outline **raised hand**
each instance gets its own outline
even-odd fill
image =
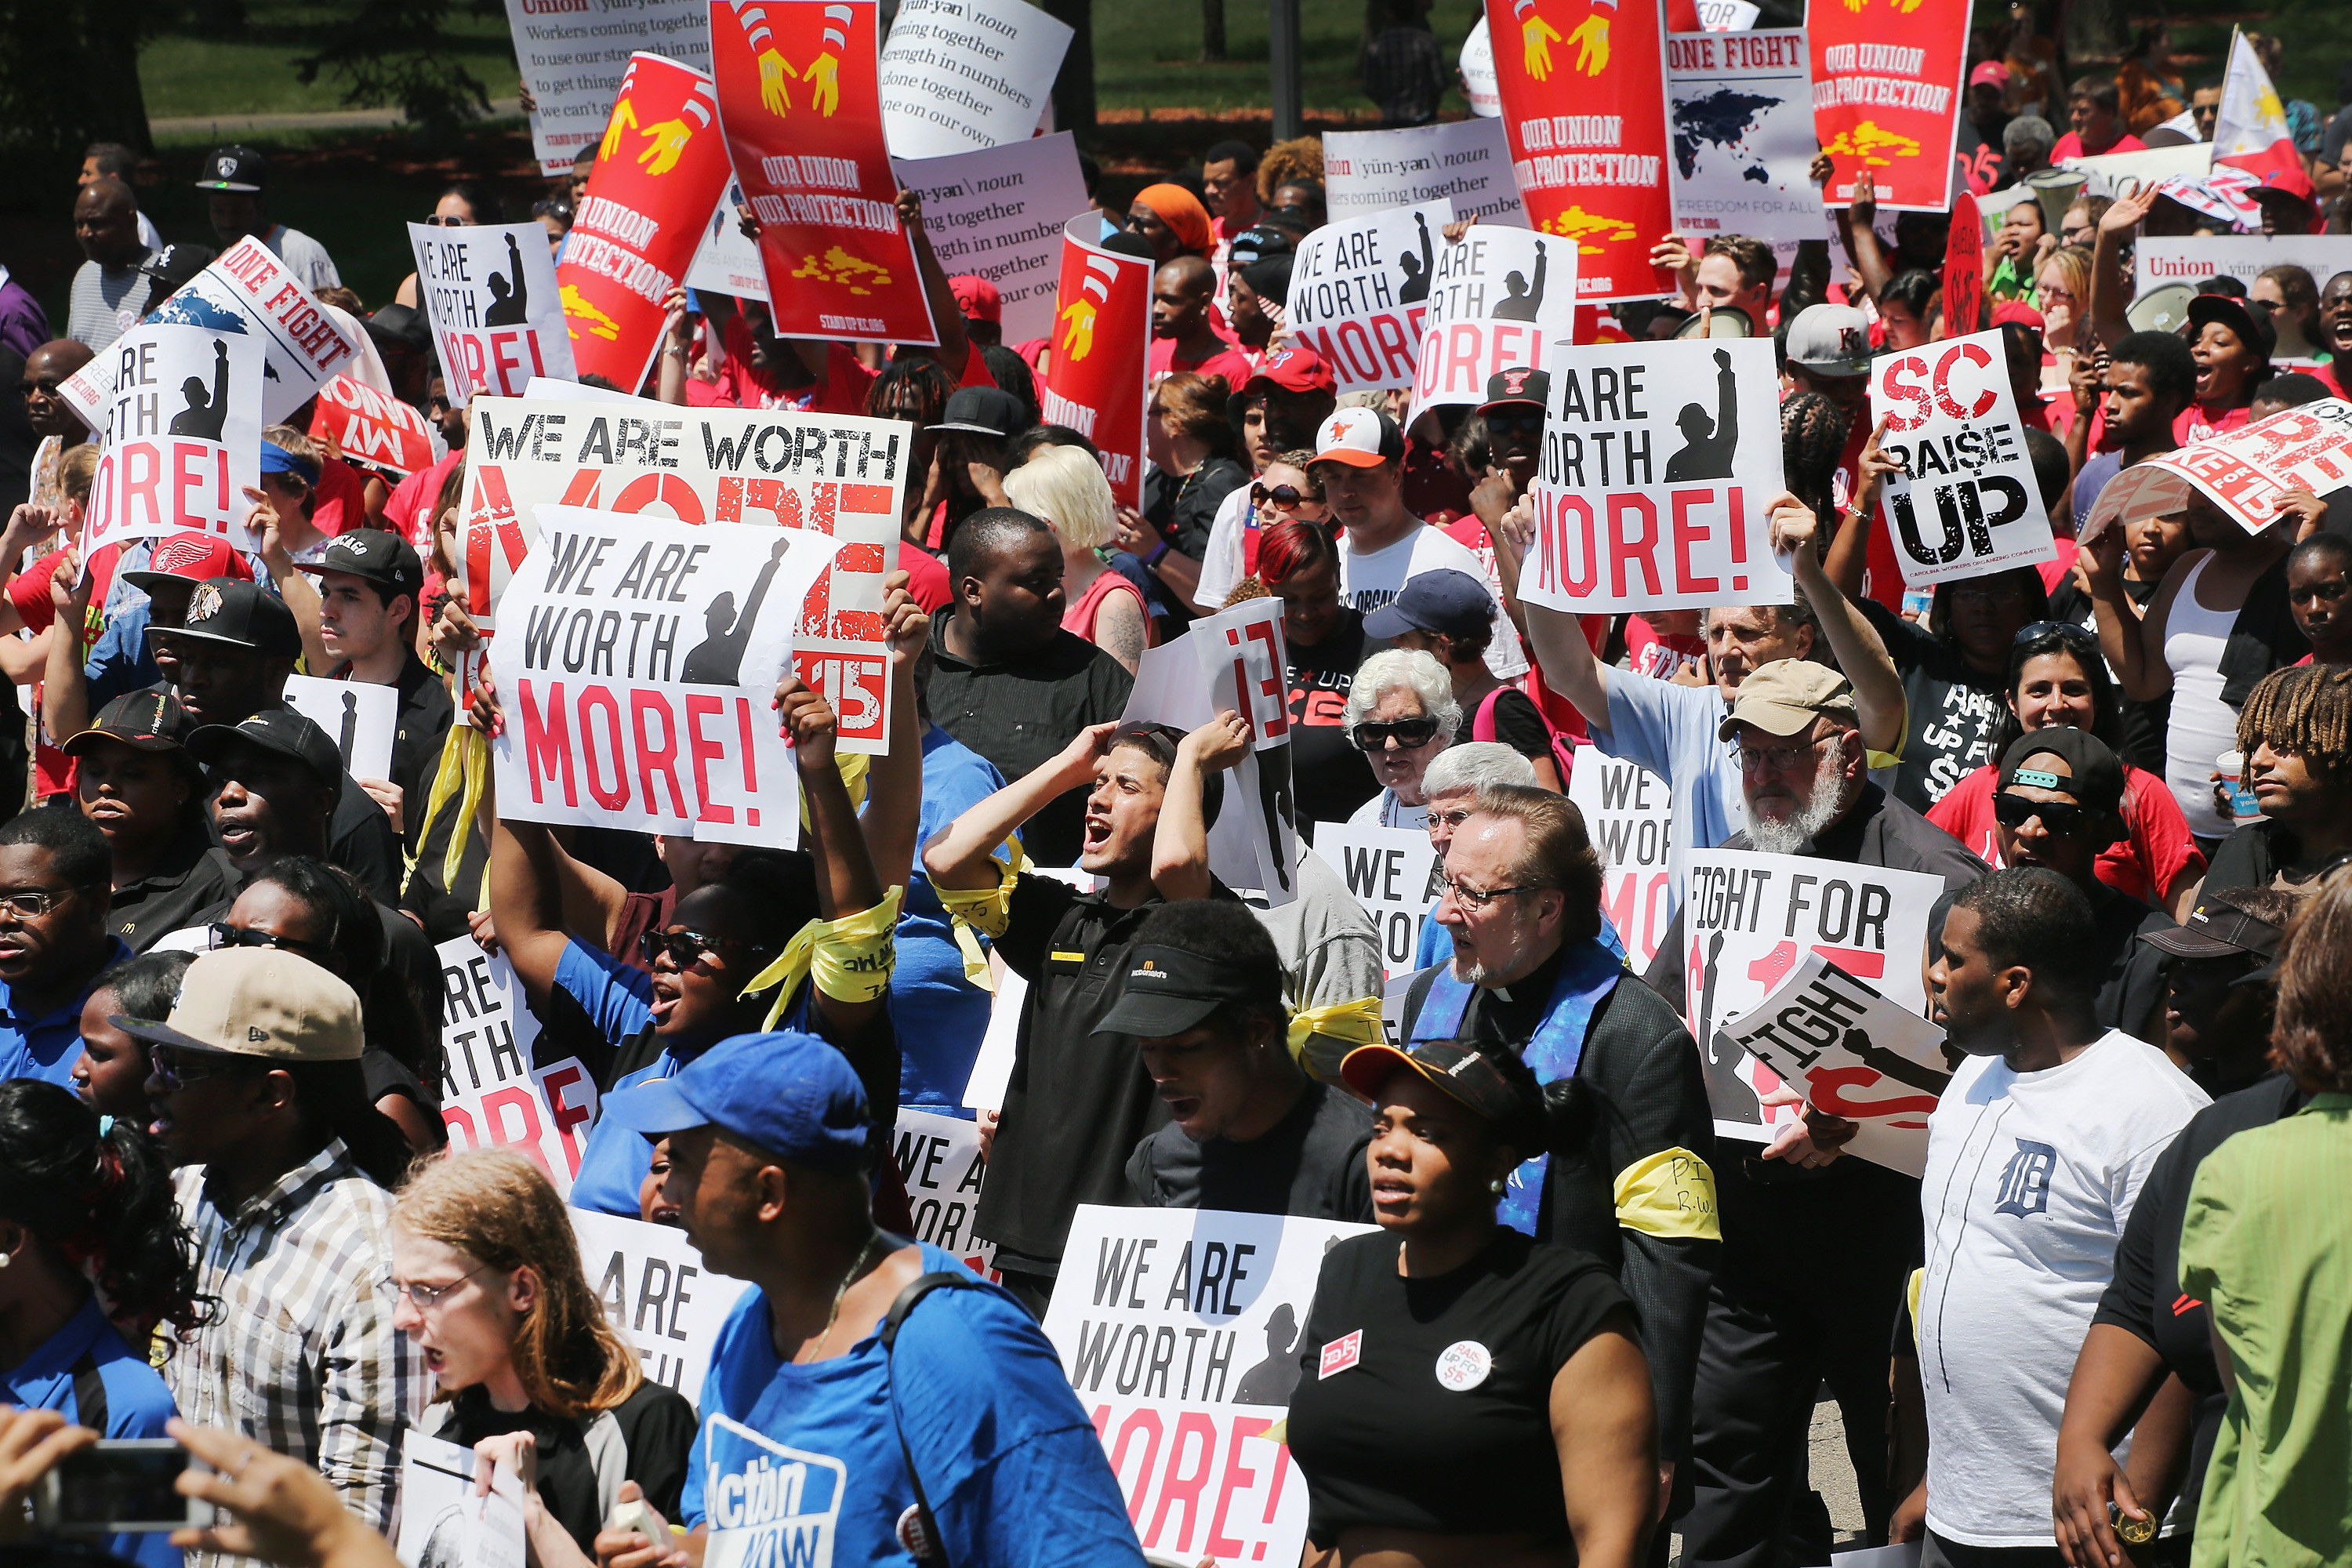
[[[834,709],[822,696],[801,682],[796,676],[788,675],[780,682],[773,705],[780,714],[781,731],[794,748],[796,763],[806,772],[833,766],[839,723]]]
[[[1203,774],[1234,768],[1248,752],[1251,737],[1250,725],[1234,710],[1224,710],[1213,719],[1192,731],[1180,744],[1180,751],[1190,750]]]

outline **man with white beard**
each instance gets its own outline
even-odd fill
[[[1727,1142],[1716,1166],[1723,1246],[1710,1295],[1693,1397],[1692,1508],[1680,1522],[1688,1568],[1769,1568],[1789,1544],[1801,1563],[1825,1560],[1827,1518],[1802,1505],[1808,1451],[1803,1438],[1819,1385],[1825,1378],[1839,1401],[1872,1542],[1881,1542],[1895,1500],[1886,1483],[1887,1352],[1906,1277],[1920,1259],[1919,1182],[1882,1166],[1837,1155],[1853,1125],[1810,1110],[1767,1146],[1738,1160]],[[1723,847],[1932,873],[1954,891],[1985,876],[1989,868],[1957,840],[1871,782],[1852,686],[1822,664],[1784,658],[1758,666],[1740,686],[1719,731],[1740,768],[1745,826]],[[1685,1010],[1683,921],[1679,913],[1646,979],[1679,1010]]]

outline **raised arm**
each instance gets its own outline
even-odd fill
[[[1608,669],[1600,663],[1585,636],[1580,616],[1533,604],[1523,604],[1523,631],[1549,689],[1568,700],[1593,728],[1610,730]],[[1496,552],[1497,570],[1507,588],[1507,602],[1518,603],[1516,587],[1534,529],[1533,497],[1528,495],[1517,500],[1489,532]]]
[[[941,266],[937,259],[923,220],[920,196],[911,190],[898,191],[896,211],[908,232],[939,337],[937,349],[929,351],[951,379],[961,383],[972,350],[965,331],[961,311]]]
[[[1866,169],[1857,174],[1848,206],[1837,210],[1842,242],[1871,297],[1874,300],[1893,276],[1880,247],[1873,226],[1875,214],[1874,181]]]
[[[1877,633],[1859,610],[1856,599],[1841,591],[1823,571],[1815,545],[1819,524],[1812,511],[1786,491],[1770,503],[1770,544],[1775,552],[1793,555],[1792,574],[1812,605],[1839,665],[1853,685],[1864,742],[1871,751],[1895,752],[1903,742],[1907,710],[1903,683]]]
[[[895,570],[886,579],[883,612],[891,646],[891,726],[888,754],[873,758],[868,775],[866,805],[861,820],[865,840],[882,887],[905,886],[911,873],[917,853],[922,789],[922,733],[914,686],[914,672],[929,637],[930,620],[907,591],[908,574]]]
[[[1029,817],[1069,790],[1089,784],[1118,723],[1111,721],[1083,729],[1060,753],[961,814],[924,847],[921,863],[936,887],[970,889],[993,887],[1002,878],[990,857]]]
[[[794,679],[779,690],[777,703],[784,731],[791,738],[809,827],[805,839],[814,869],[819,914],[831,922],[870,910],[884,903],[885,894],[848,792],[835,763],[838,721],[831,705]],[[867,996],[846,998],[829,993],[819,979],[814,1006],[837,1026],[856,1026],[878,1015],[887,1005],[887,971]]]
[[[66,558],[52,574],[49,584],[54,626],[68,628],[68,635],[50,639],[42,688],[43,721],[48,734],[61,742],[88,728],[90,717],[88,682],[80,629],[85,622],[92,584],[85,578],[78,545],[68,545]]]
[[[684,407],[687,404],[685,386],[691,338],[685,288],[674,288],[665,300],[665,319],[659,359],[656,401]]]
[[[535,1005],[553,990],[558,966],[572,939],[565,927],[560,863],[562,854],[547,825],[498,817],[486,801],[482,819],[490,824],[489,883],[490,913],[499,941]]]
[[[2126,311],[2132,296],[2121,263],[2121,247],[2146,217],[2155,199],[2152,195],[2118,197],[2101,218],[2095,242],[2088,310],[2091,325],[2100,345],[2111,350],[2132,331]]]
[[[1857,460],[1857,486],[1828,549],[1823,569],[1829,581],[1847,598],[1858,600],[1862,595],[1866,568],[1869,532],[1875,523],[1878,502],[1887,479],[1906,471],[1901,462],[1885,455],[1880,444],[1887,424],[1882,418]]]
[[[1171,902],[1207,897],[1212,887],[1204,807],[1206,775],[1233,769],[1247,752],[1251,738],[1248,723],[1228,709],[1185,736],[1172,763],[1154,837],[1151,880],[1162,898]],[[1240,804],[1228,800],[1226,810]]]
[[[2187,567],[2205,557],[2201,551],[2176,562],[2144,618],[2123,588],[2122,567],[2125,543],[2120,518],[2078,552],[2075,566],[2076,580],[2092,600],[2103,655],[2117,672],[2125,695],[2137,701],[2153,701],[2172,689],[2172,673],[2162,654],[2164,628],[2171,599]]]

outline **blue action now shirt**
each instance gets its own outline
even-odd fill
[[[94,1293],[68,1322],[20,1363],[0,1374],[0,1403],[26,1409],[54,1409],[77,1425],[96,1425],[108,1439],[166,1437],[165,1423],[177,1413],[173,1399],[160,1375],[137,1355],[107,1321]],[[167,1531],[115,1534],[106,1540],[105,1550],[150,1568],[183,1568],[183,1552],[171,1545]],[[104,1398],[103,1413],[84,1410],[75,1384],[94,1372]]]
[[[0,980],[0,1079],[35,1078],[71,1090],[71,1072],[82,1054],[81,1016],[89,996],[99,986],[98,975],[133,954],[120,938],[110,938],[109,952],[76,997],[38,1018],[26,1018],[19,1015],[11,986]]]
[[[951,921],[919,863],[908,879],[896,936],[896,961],[887,1005],[901,1053],[900,1105],[971,1120],[961,1100],[989,1019],[992,995],[968,981]],[[927,843],[958,816],[1006,785],[998,768],[934,725],[922,739],[922,791],[918,843]]]
[[[698,1404],[703,1417],[679,1503],[683,1522],[745,1535],[739,1553],[710,1542],[705,1561],[768,1564],[912,1564],[894,1529],[915,1498],[892,1415],[890,1392],[950,1562],[1005,1568],[1068,1564],[1142,1566],[1135,1531],[1098,1439],[1041,1329],[1007,1294],[987,1287],[934,1290],[904,1321],[887,1373],[878,1336],[871,1331],[843,1356],[799,1366],[775,1352],[765,1293],[755,1287],[741,1297],[719,1332]],[[921,1244],[927,1272],[961,1268],[950,1253]]]

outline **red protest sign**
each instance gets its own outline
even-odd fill
[[[897,181],[885,142],[878,87],[876,0],[710,0],[710,30],[722,129],[740,186],[761,225],[760,248],[779,336],[931,344],[938,341],[910,241],[896,211]]]
[[[1811,54],[1816,136],[1835,168],[1823,196],[1831,206],[1850,204],[1857,174],[1871,173],[1879,209],[1944,212],[1953,171],[1969,10],[1968,0],[1839,0],[1808,7],[1807,28]]]
[[[667,297],[681,282],[699,244],[701,229],[729,181],[728,150],[714,123],[717,99],[710,77],[661,56],[641,52],[632,56],[556,273],[578,374],[603,375],[627,391],[639,388],[657,348]]]
[[[336,375],[320,390],[308,434],[332,444],[343,458],[408,476],[436,462],[431,434],[422,416],[412,407],[346,375]]]
[[[1578,241],[1577,297],[1587,303],[1652,297],[1673,291],[1672,277],[1648,265],[1648,252],[1674,227],[1665,163],[1668,132],[1663,24],[1658,0],[1633,0],[1621,9],[1616,0],[1486,0],[1498,86],[1516,177],[1532,227]]]
[[[2303,488],[2324,496],[2352,483],[2352,405],[2336,398],[2281,412],[2237,430],[2150,458],[2147,466],[2188,479],[2251,533],[2262,531],[2278,520],[2278,500],[2288,490]]]
[[[1139,506],[1146,407],[1146,370],[1154,264],[1149,259],[1105,250],[1079,231],[1099,232],[1092,213],[1075,220],[1066,231],[1055,308],[1055,333],[1042,393],[1044,419],[1078,430],[1097,444],[1116,500],[1128,506]]]
[[[1983,256],[1985,235],[1974,195],[1961,192],[1953,204],[1943,276],[1946,338],[1966,337],[1979,331],[1983,300]]]

